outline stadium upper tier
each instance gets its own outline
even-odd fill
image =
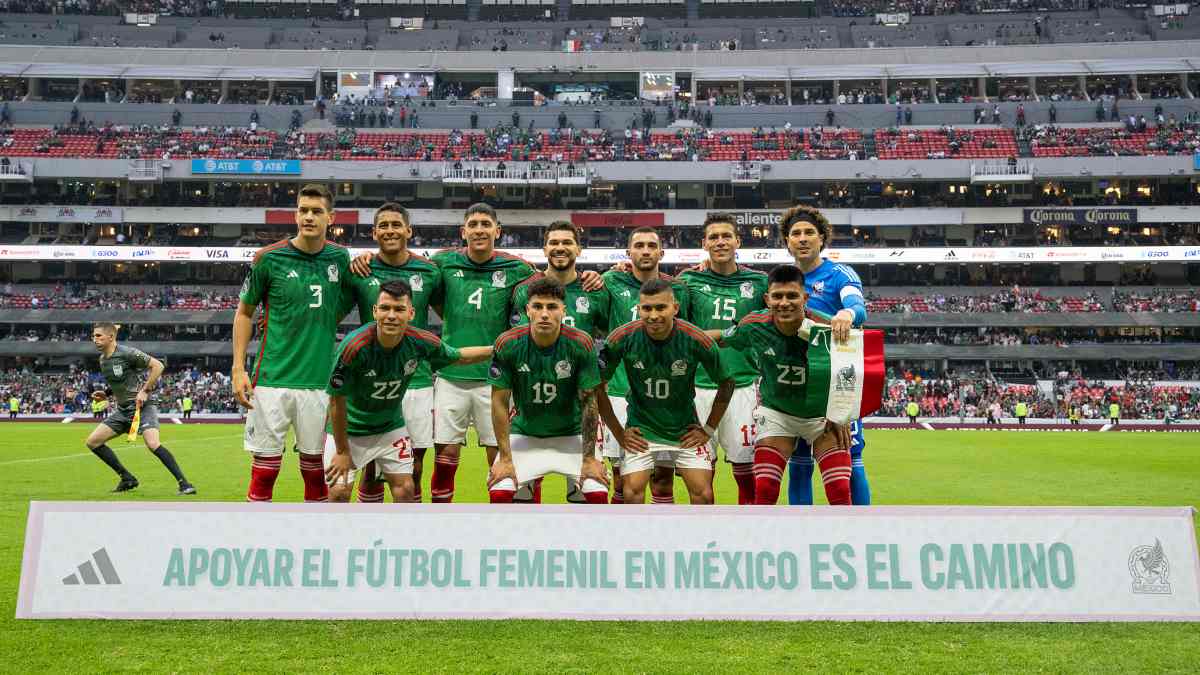
[[[1085,12],[1041,12],[1049,2],[1017,7],[1039,12],[993,12],[992,4],[1009,11],[1008,3],[938,0],[936,13],[920,11],[921,2],[831,2],[817,18],[796,18],[813,7],[805,2],[733,2],[718,0],[689,0],[626,2],[574,0],[568,3],[521,0],[521,4],[494,0],[392,0],[355,2],[330,0],[304,4],[257,2],[224,2],[223,16],[199,17],[178,16],[170,9],[150,26],[118,25],[113,18],[66,14],[9,14],[1,41],[11,44],[74,45],[93,47],[207,47],[217,49],[338,49],[533,51],[664,51],[808,49],[964,45],[1017,45],[1134,42],[1200,37],[1200,17],[1188,16],[1165,20],[1144,9],[1124,9],[1125,3],[1101,2],[1107,9]],[[609,26],[611,16],[643,18],[640,25]],[[393,26],[390,17],[422,17],[421,25]],[[35,9],[46,4],[9,2],[8,9]],[[528,22],[521,19],[544,18],[548,10],[560,20]],[[892,16],[889,25],[873,21],[878,12]],[[96,3],[114,15],[111,3]],[[480,18],[503,23],[480,24]],[[342,12],[359,12],[353,20]]]

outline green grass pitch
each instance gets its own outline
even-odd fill
[[[1200,658],[1200,624],[922,624],[690,622],[686,623],[504,621],[351,622],[215,621],[15,621],[14,616],[28,500],[111,500],[115,477],[82,445],[92,424],[8,424],[0,428],[0,588],[0,672],[185,671],[242,672],[685,672],[1031,672],[1195,672]],[[866,460],[876,504],[1077,505],[1200,505],[1200,436],[1162,433],[944,432],[868,430]],[[241,425],[165,425],[162,435],[205,500],[244,500],[249,459],[240,449]],[[122,437],[110,443],[143,485],[122,500],[179,500],[168,474],[140,443],[127,445]],[[466,453],[457,480],[458,501],[486,501],[482,450]],[[301,488],[295,455],[288,454],[275,496],[282,501],[300,500]],[[737,495],[726,465],[717,476],[717,502],[730,503]],[[551,478],[544,489],[547,502],[562,501],[563,483]],[[687,498],[680,483],[676,498]]]

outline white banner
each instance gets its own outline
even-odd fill
[[[11,220],[38,222],[76,222],[99,223],[123,223],[123,208],[108,206],[15,206],[10,208],[12,215]]]
[[[401,505],[338,505],[203,503],[30,503],[17,618],[467,618],[626,619],[1068,621],[1200,620],[1200,573],[1191,508],[771,507]]]
[[[828,259],[847,264],[1017,263],[1150,262],[1200,262],[1200,246],[1162,247],[922,248],[903,248],[831,249],[822,254]],[[133,262],[166,261],[228,262],[250,262],[258,249],[245,247],[146,247],[112,246],[0,245],[0,260],[60,260],[64,259]],[[744,264],[786,264],[794,261],[784,248],[765,249],[740,249],[737,254],[737,261]],[[608,264],[629,259],[624,249],[608,248],[584,249],[578,260],[579,264]],[[708,256],[702,249],[667,249],[663,259],[666,264],[697,264]],[[535,264],[545,264],[546,259],[542,249],[505,249]],[[428,257],[442,249],[436,248],[416,248],[413,252]],[[376,249],[372,248],[350,248],[351,256]]]

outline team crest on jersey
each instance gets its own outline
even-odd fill
[[[409,359],[405,364],[404,368],[404,372],[406,376],[414,374],[418,366],[417,360],[413,359]]]
[[[681,376],[686,375],[688,367],[688,361],[680,359],[675,361],[671,365],[671,376]]]
[[[740,285],[740,293],[742,298],[753,298],[754,289],[753,288],[753,284],[749,282],[745,282]]]
[[[818,295],[823,294],[824,290],[824,281],[818,281],[813,283],[813,294]]]
[[[328,279],[330,283],[338,283],[338,270],[336,265],[330,264],[327,268]]]
[[[120,364],[114,364],[112,367],[113,373],[116,378],[121,378],[123,375],[123,366]]]
[[[572,368],[570,363],[565,360],[561,360],[555,364],[555,370],[557,379],[567,379],[571,376]]]
[[[576,313],[581,314],[588,314],[590,310],[590,303],[588,297],[584,296],[580,296],[576,298],[575,305]]]
[[[492,287],[502,288],[506,286],[506,273],[502,270],[498,270],[493,273],[492,278]]]
[[[414,274],[410,276],[409,283],[410,287],[413,292],[422,292],[423,288],[423,278],[418,274]]]

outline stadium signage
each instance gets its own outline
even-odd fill
[[[1200,574],[1191,508],[1070,508],[876,507],[871,509],[624,506],[620,507],[428,505],[403,510],[391,505],[322,505],[304,504],[33,502],[30,509],[16,616],[20,618],[543,618],[606,619],[1123,621],[1200,619]]]
[[[1028,208],[1023,210],[1024,223],[1034,225],[1046,225],[1050,226],[1091,224],[1098,225],[1130,225],[1138,223],[1138,208],[1116,208],[1112,209],[1100,208]]]
[[[11,213],[14,220],[19,220],[35,222],[69,222],[92,223],[124,223],[124,210],[120,207],[102,206],[98,207],[76,206],[65,207],[55,206],[24,206],[22,207],[13,207]]]
[[[247,159],[231,160],[203,159],[192,159],[191,164],[191,174],[240,174],[263,175],[302,175],[301,160],[251,160]]]

